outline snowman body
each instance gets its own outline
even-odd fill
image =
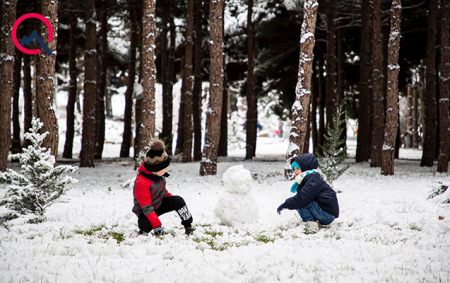
[[[252,179],[250,171],[244,168],[243,165],[237,165],[229,168],[223,175],[223,180],[225,188],[225,192],[220,196],[216,205],[213,211],[217,218],[225,225],[234,227],[249,223],[256,223],[259,218],[259,212],[258,207],[251,193],[252,185]]]

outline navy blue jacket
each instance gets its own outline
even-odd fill
[[[285,202],[285,207],[289,209],[299,209],[304,207],[313,201],[317,202],[321,209],[337,218],[339,217],[339,206],[335,191],[323,180],[319,173],[314,173],[306,176],[298,186],[297,193],[294,197],[288,198]],[[317,169],[318,165],[318,160],[313,154],[307,153],[294,157],[290,162],[297,161],[303,172],[314,169]]]

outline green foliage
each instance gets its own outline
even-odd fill
[[[66,173],[74,173],[79,167],[65,166],[60,166],[54,167],[55,163],[55,157],[51,154],[50,149],[41,148],[43,141],[49,132],[42,134],[38,134],[43,124],[33,116],[32,127],[29,133],[25,133],[25,139],[29,140],[31,144],[28,148],[24,149],[22,153],[10,155],[12,159],[18,159],[22,165],[22,169],[20,173],[9,169],[5,172],[0,174],[0,183],[5,183],[9,185],[5,197],[0,202],[0,206],[4,206],[11,211],[0,217],[1,221],[7,221],[18,217],[17,213],[24,215],[30,213],[34,214],[42,219],[46,208],[52,204],[62,195],[68,190],[67,185],[78,182],[69,176],[61,177]]]
[[[344,141],[341,137],[343,133],[344,129],[342,126],[346,121],[342,119],[343,109],[343,105],[341,105],[337,112],[333,116],[332,123],[332,127],[328,127],[328,133],[324,136],[325,142],[323,146],[320,145],[320,150],[321,148],[323,154],[315,152],[319,159],[319,167],[325,176],[328,183],[332,187],[333,182],[338,178],[348,169],[350,165],[340,166],[343,161],[347,158],[347,148]]]

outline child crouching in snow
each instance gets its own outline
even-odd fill
[[[295,175],[295,182],[291,189],[291,193],[296,193],[296,195],[288,199],[278,207],[277,212],[279,215],[283,209],[296,209],[305,223],[306,221],[306,229],[312,232],[317,232],[319,228],[317,221],[323,225],[330,225],[339,215],[339,206],[335,191],[327,184],[316,170],[318,167],[318,159],[312,154],[308,153],[294,157],[291,161],[291,167]]]
[[[166,190],[166,179],[169,175],[167,169],[170,163],[170,158],[165,151],[165,145],[161,140],[156,140],[151,143],[150,148],[146,155],[146,159],[138,169],[139,174],[136,178],[135,184],[133,192],[134,198],[134,205],[132,211],[137,215],[138,219],[139,234],[148,233],[153,229],[155,235],[160,236],[164,235],[164,231],[161,223],[158,217],[163,214],[175,210],[181,219],[181,223],[185,228],[185,235],[191,235],[195,229],[191,227],[193,219],[189,211],[183,198],[179,196],[174,196]]]

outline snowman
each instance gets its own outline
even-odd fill
[[[223,179],[226,191],[220,196],[216,205],[213,211],[217,218],[225,225],[233,227],[248,223],[256,223],[259,218],[259,214],[258,207],[251,193],[252,185],[252,178],[249,170],[245,169],[243,165],[237,165],[229,168],[223,175]]]

